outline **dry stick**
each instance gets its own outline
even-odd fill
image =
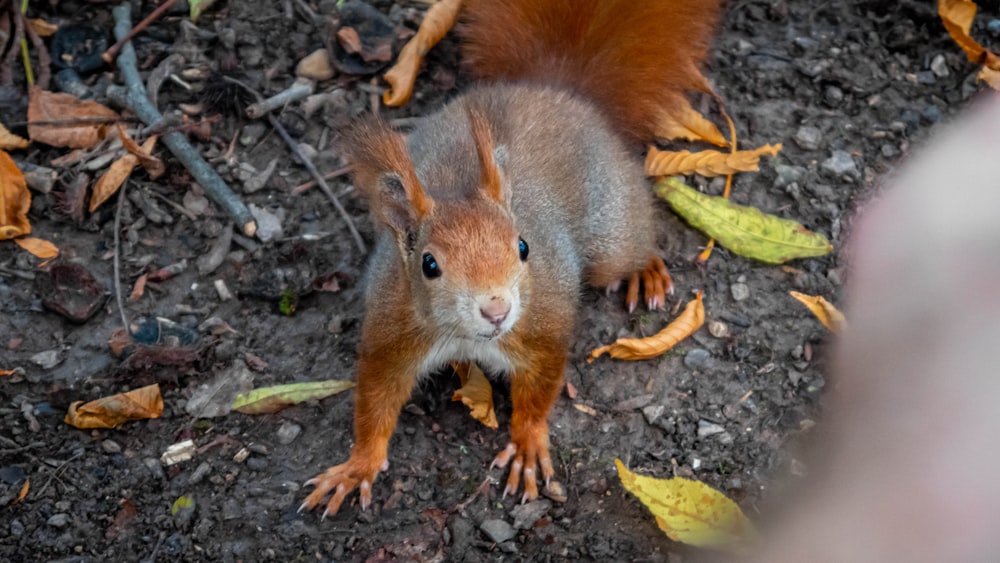
[[[24,23],[20,17],[14,2],[10,0],[9,5],[14,26],[14,32],[10,43],[10,48],[2,64],[0,64],[0,85],[6,85],[12,83],[14,61],[20,52],[20,46],[21,40],[24,36]]]
[[[89,124],[99,124],[130,123],[136,123],[140,121],[134,118],[120,117],[113,118],[109,117],[78,117],[73,118],[50,120],[41,120],[13,122],[9,124],[11,127],[34,126],[69,126]]]
[[[250,212],[240,199],[188,141],[184,134],[176,131],[162,137],[163,142],[186,168],[203,189],[210,199],[223,208],[247,236],[254,236],[257,230],[257,225]],[[117,63],[127,86],[113,86],[108,89],[108,96],[129,108],[148,126],[163,119],[160,113],[149,101],[142,81],[138,71],[135,52],[130,43],[125,43],[117,59]],[[124,3],[112,9],[115,20],[114,34],[120,39],[127,37],[131,24],[129,3]]]
[[[283,107],[289,103],[310,96],[314,91],[314,85],[311,80],[303,79],[298,79],[287,89],[267,99],[263,99],[259,98],[259,101],[246,107],[245,114],[252,119],[257,119],[274,110]]]
[[[43,89],[48,90],[51,79],[51,69],[52,61],[49,53],[44,43],[41,38],[27,21],[26,17],[18,11],[16,16],[21,18],[23,22],[25,31],[35,50],[38,58],[38,71],[37,84]]]
[[[130,325],[125,311],[121,288],[120,277],[120,239],[121,217],[125,198],[128,179],[122,185],[119,191],[114,224],[114,245],[113,262],[115,297],[121,317],[123,327],[127,334],[131,335]]]
[[[176,0],[167,0],[149,15],[133,28],[123,37],[116,34],[118,41],[100,56],[105,63],[110,64],[114,61],[125,44],[130,41],[133,37],[159,18],[164,13],[174,4]]]
[[[350,173],[353,169],[351,166],[346,166],[323,175],[323,178],[327,180],[333,179]],[[298,195],[308,190],[317,185],[317,181],[309,181],[291,189],[290,192],[293,195]]]

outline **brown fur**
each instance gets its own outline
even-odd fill
[[[463,40],[463,62],[474,76],[487,81],[512,81],[546,84],[576,92],[593,101],[614,123],[617,130],[629,137],[645,142],[654,141],[654,125],[663,108],[677,105],[686,91],[708,91],[709,87],[699,70],[708,52],[720,14],[722,0],[465,0],[459,30]]]

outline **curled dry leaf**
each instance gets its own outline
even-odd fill
[[[81,405],[82,401],[77,401],[71,404],[64,420],[68,424],[80,429],[97,428],[114,428],[128,421],[160,417],[163,410],[163,402],[158,383],[127,392],[106,397]]]
[[[165,172],[165,166],[161,160],[151,155],[157,140],[157,136],[151,136],[145,141],[141,147],[130,137],[121,123],[117,123],[117,128],[119,136],[123,145],[128,152],[138,158],[140,163],[148,173],[151,179],[155,179],[160,176]]]
[[[55,93],[44,90],[38,85],[29,86],[28,134],[33,141],[45,143],[57,147],[80,148],[92,148],[106,136],[108,123],[117,121],[119,117],[117,113],[102,105],[92,101],[86,101],[64,93]],[[107,123],[70,123],[76,118],[99,118],[108,119]],[[32,124],[46,121],[63,121],[68,123],[59,125],[46,125]]]
[[[694,300],[688,303],[680,315],[657,334],[644,338],[619,338],[612,344],[599,347],[593,350],[587,360],[588,364],[606,352],[613,358],[628,360],[639,360],[657,357],[668,351],[681,341],[695,332],[704,324],[705,314],[702,299],[703,292],[698,291]]]
[[[26,148],[30,143],[30,141],[12,133],[0,122],[0,150],[13,150]]]
[[[4,369],[0,368],[0,377],[14,375],[16,372],[16,370],[10,369]]]
[[[756,149],[726,153],[713,150],[706,150],[693,153],[689,151],[661,151],[652,146],[648,152],[645,163],[646,175],[651,176],[699,174],[705,176],[719,176],[742,172],[754,172],[759,170],[759,161],[762,156],[775,156],[782,148],[781,143],[774,145],[768,144]]]
[[[285,408],[305,401],[324,398],[354,387],[355,383],[349,381],[331,380],[326,381],[295,383],[255,389],[247,393],[237,395],[232,404],[232,409],[245,414],[262,414],[276,412]]]
[[[130,153],[123,155],[113,163],[105,173],[95,182],[90,199],[89,212],[93,212],[113,195],[129,177],[134,169],[139,163],[139,158]]]
[[[429,8],[417,32],[404,47],[400,53],[394,66],[385,73],[384,78],[390,85],[390,89],[383,94],[383,102],[389,106],[400,106],[406,103],[411,96],[415,80],[424,56],[454,25],[463,0],[441,0]]]
[[[60,251],[54,244],[46,240],[34,237],[15,238],[15,242],[25,250],[37,257],[44,260],[49,260],[58,256]]]
[[[615,464],[623,486],[652,512],[660,529],[673,540],[695,546],[733,549],[743,545],[754,536],[754,528],[737,504],[718,491],[701,482],[682,478],[660,479],[638,475],[628,470],[620,460],[616,459]]]
[[[491,385],[480,368],[474,363],[460,363],[462,364],[453,363],[452,367],[458,375],[463,386],[452,395],[452,401],[460,401],[470,408],[470,415],[488,427],[494,429],[499,428],[494,410]]]
[[[810,231],[797,222],[761,212],[756,208],[739,205],[721,197],[707,196],[688,186],[675,177],[665,177],[657,182],[654,188],[656,195],[669,203],[675,212],[693,227],[714,238],[721,244],[736,254],[768,263],[779,264],[795,258],[821,256],[829,253],[833,248],[826,237],[819,233]]]
[[[710,121],[692,107],[686,100],[681,106],[672,108],[660,116],[656,132],[657,136],[668,140],[681,139],[692,141],[706,141],[720,147],[727,147],[729,143],[715,124]]]
[[[965,52],[970,62],[984,64],[994,70],[1000,70],[1000,62],[995,55],[981,46],[970,34],[971,26],[977,11],[977,4],[969,0],[938,0],[938,12],[943,24],[953,39]]]
[[[986,82],[992,89],[1000,91],[1000,71],[992,69],[986,66],[983,66],[977,75],[977,80],[980,81]]]
[[[31,206],[31,196],[24,177],[11,157],[4,151],[0,149],[0,240],[5,240],[31,233],[31,227],[26,215]]]
[[[846,328],[846,318],[836,307],[821,296],[813,296],[794,291],[789,291],[791,296],[806,306],[820,321],[827,329],[836,334],[843,332]]]
[[[30,479],[25,479],[25,481],[21,488],[17,497],[11,502],[11,506],[15,505],[21,502],[25,498],[28,493],[30,489]]]
[[[40,18],[28,18],[27,23],[39,37],[50,37],[58,31],[59,26]]]

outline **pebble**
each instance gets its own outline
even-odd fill
[[[935,123],[939,121],[942,116],[941,111],[939,107],[935,105],[929,105],[921,112],[921,116],[929,123]]]
[[[282,237],[283,233],[281,221],[277,215],[262,207],[257,206],[253,204],[248,205],[250,211],[257,223],[258,229],[256,235],[263,242],[268,242],[273,239]]]
[[[738,302],[746,299],[750,296],[750,292],[748,284],[743,283],[735,283],[731,285],[730,289],[733,299]]]
[[[649,394],[644,395],[640,395],[617,403],[611,407],[611,410],[616,411],[630,411],[642,408],[652,402],[656,395]]]
[[[277,431],[277,437],[280,444],[285,445],[291,444],[299,435],[302,430],[301,426],[293,422],[285,421],[281,425]]]
[[[52,515],[47,521],[47,525],[57,528],[62,528],[68,525],[70,521],[69,515],[62,513]]]
[[[54,349],[37,353],[30,357],[30,361],[31,361],[43,369],[50,369],[62,362],[59,349]]]
[[[943,54],[937,54],[932,60],[930,64],[930,69],[936,76],[941,78],[949,76],[950,72],[947,66],[945,58]]]
[[[651,405],[643,408],[642,412],[648,424],[653,424],[663,414],[665,410],[665,406],[661,405]]]
[[[937,78],[933,72],[929,71],[922,71],[917,73],[917,77],[918,83],[927,85],[931,85],[936,83]]]
[[[191,475],[188,481],[188,484],[196,484],[202,481],[211,471],[211,466],[206,462],[202,462],[195,470]]]
[[[719,424],[711,422],[702,418],[698,423],[698,427],[697,434],[699,438],[702,438],[725,432],[725,428]]]
[[[713,321],[708,322],[708,328],[709,332],[713,337],[718,338],[724,338],[729,335],[729,331],[728,326],[726,323],[719,321]]]
[[[835,107],[840,105],[844,98],[844,93],[839,87],[833,86],[828,86],[824,92],[824,98],[827,104],[832,107]]]
[[[774,183],[775,187],[782,187],[799,182],[803,179],[806,173],[806,169],[799,166],[793,166],[782,164],[775,164],[774,169],[777,175]]]
[[[693,370],[697,370],[707,368],[711,361],[711,355],[707,350],[696,348],[687,352],[684,357],[684,363],[686,367]]]
[[[106,453],[110,454],[119,453],[122,451],[121,445],[114,441],[115,440],[107,439],[101,442],[100,446],[102,450]]]
[[[795,134],[793,138],[800,148],[807,150],[815,150],[819,148],[819,144],[822,138],[822,133],[818,128],[811,126],[801,126]]]
[[[9,529],[12,536],[18,538],[22,536],[25,532],[25,528],[23,524],[20,520],[15,518],[11,521]]]
[[[249,470],[261,472],[266,470],[269,464],[266,458],[256,457],[251,457],[246,461],[246,465]]]
[[[222,514],[223,519],[227,521],[241,518],[243,516],[243,512],[239,502],[235,499],[231,498],[223,501]]]
[[[802,373],[798,371],[793,369],[788,369],[788,378],[792,385],[797,386],[802,379],[803,375]]]
[[[258,122],[254,122],[243,127],[239,139],[240,144],[248,147],[256,144],[260,139],[268,130],[266,126]]]
[[[1000,19],[992,19],[987,24],[987,29],[989,33],[995,37],[1000,36]]]
[[[809,192],[820,199],[826,201],[831,201],[836,199],[836,192],[831,185],[817,183],[809,183],[807,186]]]
[[[165,474],[163,468],[159,459],[150,457],[143,459],[143,463],[151,473],[153,477],[160,480],[165,479]]]
[[[858,170],[855,162],[852,156],[848,151],[842,150],[833,150],[830,158],[823,162],[821,166],[823,170],[837,176],[849,175],[858,176]]]
[[[516,533],[515,528],[505,521],[500,519],[492,519],[484,521],[479,528],[495,543],[499,544],[513,538]]]

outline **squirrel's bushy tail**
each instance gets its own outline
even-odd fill
[[[684,91],[708,91],[709,87],[699,68],[708,52],[720,14],[722,0],[465,0],[460,31],[463,41],[464,59],[473,75],[482,80],[518,81],[553,85],[574,91],[595,103],[625,136],[648,142],[655,138],[657,123],[665,112],[683,102]]]

